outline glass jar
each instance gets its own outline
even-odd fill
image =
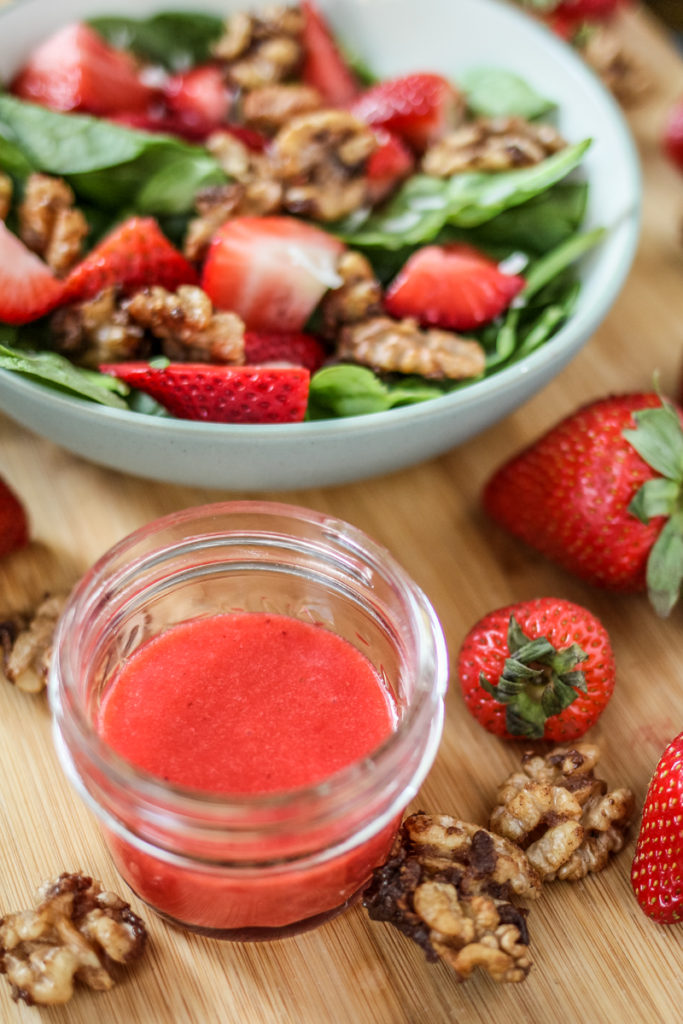
[[[385,860],[402,813],[431,768],[441,736],[448,670],[445,643],[437,617],[423,593],[387,551],[345,522],[305,509],[277,503],[238,501],[188,509],[153,522],[126,537],[101,558],[76,586],[58,625],[50,673],[49,690],[58,756],[69,778],[98,817],[118,871],[135,893],[162,917],[182,927],[220,938],[240,940],[277,938],[316,926],[347,907],[364,888],[374,867]],[[173,625],[200,617],[243,611],[285,615],[318,624],[342,636],[365,654],[396,702],[397,727],[371,755],[318,784],[289,792],[252,796],[203,793],[174,786],[135,768],[104,742],[96,728],[101,703],[120,665],[138,646]]]

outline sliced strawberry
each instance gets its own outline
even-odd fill
[[[197,274],[191,265],[164,235],[155,219],[133,217],[118,226],[108,235],[75,266],[66,278],[63,303],[74,303],[91,298],[107,287],[118,286],[124,294],[131,294],[146,286],[159,285],[173,292],[180,284],[197,284]]]
[[[222,126],[227,119],[233,102],[233,97],[226,85],[224,73],[218,65],[209,63],[199,65],[187,71],[171,76],[164,89],[164,99],[172,118],[176,119],[188,134],[192,132],[198,138],[203,137]]]
[[[666,154],[677,169],[683,172],[683,98],[674,105],[670,112],[665,129],[663,142]]]
[[[415,164],[415,159],[412,152],[403,142],[400,137],[384,129],[380,128],[375,130],[375,134],[378,140],[378,145],[369,158],[367,165],[366,172],[369,182],[369,190],[372,202],[378,202],[391,192],[399,183],[412,172]]]
[[[259,365],[277,363],[284,363],[307,368],[311,373],[319,369],[326,357],[326,350],[319,340],[312,335],[299,332],[271,333],[248,331],[245,334],[245,362],[250,365]]]
[[[22,241],[7,228],[4,222],[0,219],[0,323],[19,325],[38,319],[56,307],[62,297],[64,286],[41,259],[27,248]]]
[[[327,289],[340,284],[335,265],[345,246],[337,239],[318,228],[290,217],[236,217],[223,224],[213,237],[203,269],[201,285],[217,308],[235,311],[251,330],[271,332],[300,331]]]
[[[85,24],[75,23],[62,28],[34,50],[29,59],[12,83],[11,91],[24,99],[61,111],[81,111],[102,115],[118,111],[142,111],[156,98],[157,92],[141,80],[138,66],[131,56],[110,46],[92,29]]]
[[[100,370],[115,376],[154,398],[173,415],[185,419],[230,423],[281,423],[302,421],[306,410],[310,375],[307,369],[300,367],[265,367],[214,365],[195,363],[172,363],[164,368],[155,368],[144,362],[101,364]]]
[[[4,480],[0,477],[0,558],[4,557],[12,552],[25,546],[29,539],[29,525],[25,509],[21,501]]]
[[[412,255],[389,287],[385,300],[386,310],[397,318],[414,317],[423,324],[458,330],[473,329],[492,320],[506,309],[526,283],[521,276],[503,273],[497,264],[470,246],[459,244],[425,246]]]
[[[463,101],[461,96],[450,82],[440,75],[429,73],[416,73],[376,84],[359,96],[350,106],[351,113],[369,125],[384,128],[397,134],[420,152],[456,125],[463,108]]]
[[[341,106],[350,102],[357,94],[359,90],[358,81],[341,54],[330,29],[317,5],[311,0],[302,0],[301,9],[305,18],[302,39],[305,54],[302,75],[304,81],[318,90],[327,102],[335,106]]]

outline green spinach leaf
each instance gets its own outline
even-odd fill
[[[556,104],[537,93],[524,79],[512,72],[498,68],[483,67],[472,69],[459,77],[459,83],[464,90],[468,107],[472,113],[478,116],[497,117],[518,116],[530,120],[537,118],[553,110]]]
[[[113,377],[76,366],[63,356],[53,352],[29,353],[0,343],[0,368],[18,373],[47,386],[112,407],[126,409],[127,405],[121,396],[127,394],[129,390],[127,385]]]
[[[444,389],[435,384],[431,384],[422,379],[407,377],[397,382],[384,382],[368,368],[347,364],[339,364],[323,368],[312,376],[310,384],[307,419],[323,419],[333,417],[344,417],[384,411],[397,406],[416,403],[443,395]]]
[[[205,13],[190,11],[173,11],[160,13],[148,18],[140,19],[113,16],[91,18],[88,23],[110,44],[120,49],[128,49],[144,60],[162,65],[173,71],[180,71],[209,59],[212,45],[222,34],[224,27],[224,19]]]

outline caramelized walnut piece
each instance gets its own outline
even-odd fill
[[[263,216],[275,213],[281,208],[282,188],[277,182],[264,179],[243,183],[238,182],[210,187],[200,191],[195,200],[198,216],[190,221],[184,243],[184,253],[189,260],[202,261],[213,236],[220,226],[232,217],[241,216]]]
[[[66,601],[66,594],[47,595],[32,614],[18,614],[0,623],[0,644],[3,650],[3,664],[5,677],[24,693],[39,693],[46,687],[55,628]]]
[[[459,981],[465,980],[476,967],[482,967],[496,982],[522,982],[530,968],[525,911],[510,903],[512,894],[535,899],[540,890],[540,882],[521,850],[513,844],[474,825],[444,815],[432,816],[420,812],[404,820],[387,864],[376,870],[362,900],[372,919],[391,923],[419,944],[429,960],[442,959],[453,968]]]
[[[634,798],[629,789],[621,788],[608,792],[606,783],[595,776],[594,769],[599,757],[599,749],[592,744],[578,744],[574,747],[558,747],[545,756],[531,752],[523,754],[521,770],[514,773],[500,787],[497,797],[498,802],[491,815],[490,828],[521,846],[543,880],[577,880],[606,867],[611,853],[618,852],[624,844],[625,834],[634,809]]]
[[[33,173],[27,179],[23,198],[18,208],[20,236],[28,247],[42,257],[51,269],[58,275],[64,275],[80,258],[83,242],[89,230],[87,222],[82,212],[73,206],[75,198],[70,186],[62,179],[39,173]]]
[[[294,117],[310,113],[323,107],[323,98],[315,88],[304,84],[279,84],[260,87],[253,90],[245,95],[242,106],[242,115],[245,122],[249,125],[268,134],[272,134],[276,132]]]
[[[332,221],[359,209],[368,202],[368,183],[365,172],[368,159],[377,146],[377,139],[371,129],[346,111],[327,109],[292,118],[276,135],[272,144],[272,159],[274,176],[284,185],[283,205],[291,212],[326,221]]]
[[[225,63],[227,76],[236,86],[246,91],[286,80],[296,71],[303,57],[301,38],[304,22],[303,14],[296,8],[271,6],[258,16],[239,11],[229,18],[225,32],[213,47],[213,55]]]
[[[7,975],[15,1001],[23,1000],[29,1005],[53,1005],[66,1003],[73,995],[75,981],[79,981],[96,990],[108,990],[115,984],[113,970],[116,964],[130,964],[144,953],[147,935],[144,923],[123,900],[113,893],[104,890],[102,883],[84,875],[65,873],[41,886],[36,895],[37,904],[34,909],[7,915],[0,919],[0,972]]]
[[[340,327],[366,320],[371,317],[379,316],[382,312],[382,289],[367,258],[358,252],[350,250],[343,253],[338,261],[336,269],[343,282],[340,286],[327,292],[323,299],[321,308],[325,332],[328,337],[335,338]]]
[[[127,311],[134,320],[161,340],[163,353],[173,361],[193,361],[228,364],[240,364],[244,362],[244,322],[233,312],[216,312],[207,294],[197,286],[181,285],[174,294],[159,286],[147,288],[135,294],[126,304]]]
[[[13,186],[11,178],[0,170],[0,221],[4,221],[9,213],[13,192]]]
[[[483,372],[485,361],[484,350],[478,342],[440,329],[421,329],[417,321],[412,319],[394,320],[385,316],[376,316],[364,321],[343,327],[338,336],[337,354],[340,359],[351,360],[381,372],[394,372],[419,375],[433,379],[464,379],[474,377]]]
[[[120,301],[115,288],[107,288],[91,300],[58,309],[51,317],[51,327],[54,348],[78,363],[87,367],[97,368],[102,362],[113,362],[136,358],[142,358],[148,354],[149,347],[141,327],[133,321]]]
[[[430,176],[446,177],[465,171],[482,171],[497,172],[537,164],[566,146],[566,142],[552,125],[545,123],[536,124],[517,117],[499,117],[495,118],[480,118],[464,124],[454,131],[450,132],[428,149],[422,160],[422,170]]]

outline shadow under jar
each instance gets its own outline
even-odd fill
[[[70,780],[97,815],[118,871],[137,895],[164,918],[176,925],[218,938],[242,941],[278,938],[317,926],[352,904],[389,851],[399,820],[433,763],[441,736],[448,671],[443,631],[427,598],[389,553],[349,524],[302,508],[269,502],[230,502],[185,510],[154,522],[128,536],[100,559],[78,584],[57,627],[49,686],[57,752]],[[314,784],[269,793],[205,792],[170,784],[121,757],[103,738],[99,724],[103,705],[121,670],[141,647],[180,624],[215,616],[244,613],[280,615],[325,628],[351,644],[369,660],[395,711],[394,722],[376,749]]]

